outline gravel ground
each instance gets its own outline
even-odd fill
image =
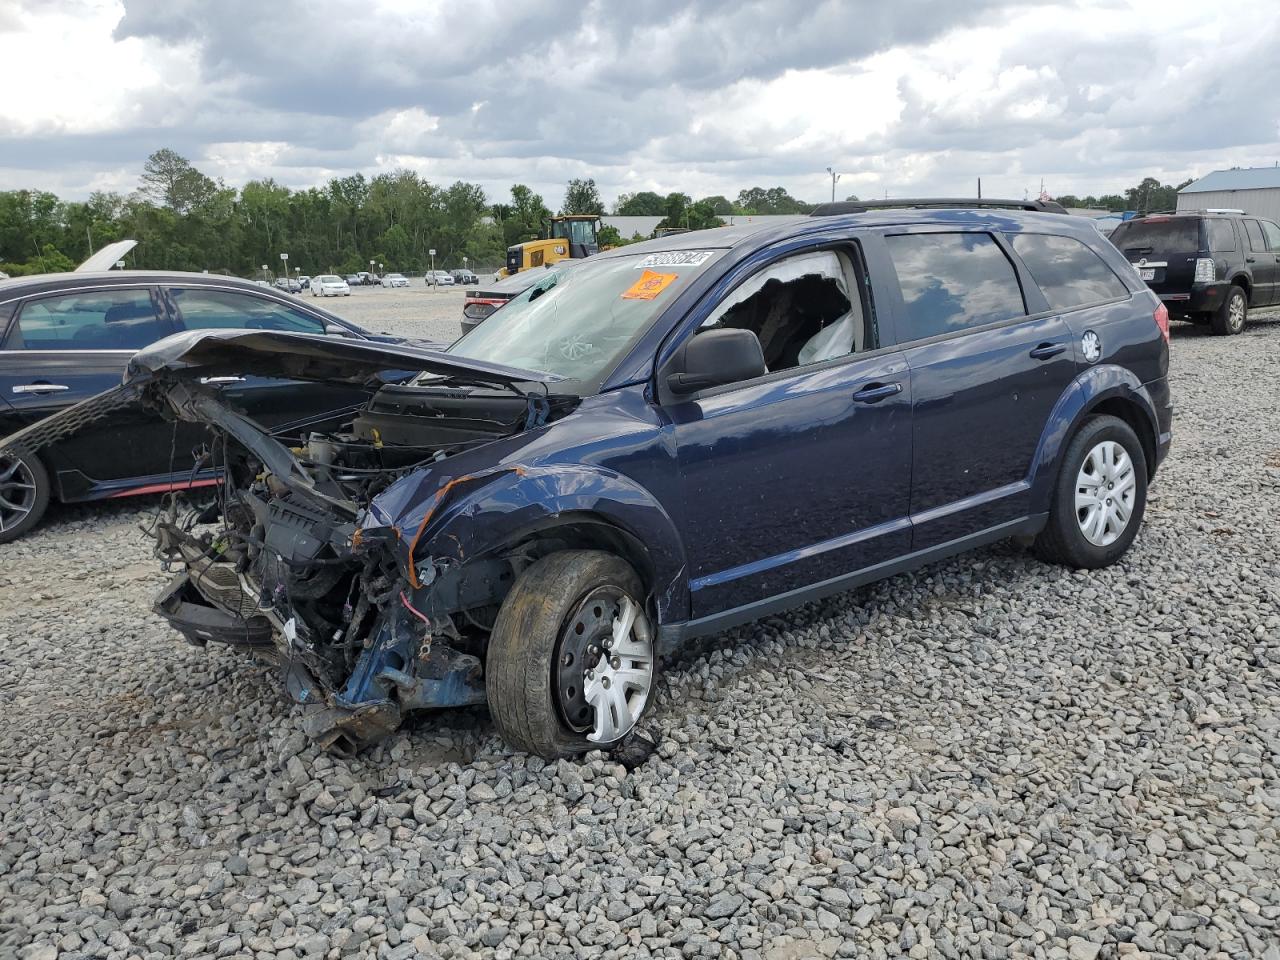
[[[350,297],[314,298],[304,292],[300,297],[305,303],[321,307],[368,330],[450,343],[460,335],[465,287],[428,288],[417,278],[408,288],[354,287]]]
[[[432,717],[352,762],[317,755],[299,733],[297,714],[253,663],[229,652],[187,648],[146,609],[163,579],[135,528],[155,502],[60,510],[31,538],[5,548],[0,591],[0,957],[194,957],[814,957],[1279,957],[1280,704],[1279,417],[1272,383],[1280,362],[1280,322],[1270,321],[1229,340],[1174,326],[1175,448],[1152,493],[1145,529],[1124,564],[1091,574],[1046,567],[1006,544],[718,636],[668,671],[651,725],[660,750],[631,773],[607,756],[550,764],[505,750],[482,711]]]

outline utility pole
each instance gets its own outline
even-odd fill
[[[836,172],[832,167],[827,167],[825,171],[830,175],[832,183],[831,192],[831,198],[832,202],[835,202],[836,190],[836,184],[841,175]]]
[[[977,198],[980,199],[982,198],[982,192],[981,177],[977,177]]]

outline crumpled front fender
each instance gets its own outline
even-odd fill
[[[562,523],[593,522],[606,524],[635,542],[647,556],[659,622],[687,620],[689,608],[687,573],[683,545],[668,513],[646,490],[627,477],[605,468],[586,464],[553,464],[534,466],[501,466],[454,478],[437,486],[434,494],[425,495],[422,485],[401,481],[375,499],[370,511],[370,520],[384,519],[394,529],[403,561],[415,580],[427,558],[460,562],[487,556],[535,531]]]

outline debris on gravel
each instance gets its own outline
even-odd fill
[[[1174,326],[1175,447],[1153,486],[1145,527],[1125,561],[1096,573],[1046,567],[1008,543],[740,628],[697,647],[668,669],[648,725],[654,743],[626,763],[602,754],[551,763],[506,751],[482,711],[432,715],[351,761],[319,754],[300,733],[299,716],[257,664],[228,650],[186,647],[148,608],[164,579],[136,527],[156,510],[155,500],[59,509],[32,536],[4,547],[0,602],[0,957],[198,958],[722,957],[749,960],[819,957],[1280,958],[1280,555],[1280,411],[1271,386],[1280,363],[1280,323],[1258,319],[1239,337],[1214,338],[1183,324]]]

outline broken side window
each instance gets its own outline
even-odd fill
[[[825,250],[790,257],[769,265],[733,290],[703,324],[704,328],[736,328],[752,330],[760,340],[766,363],[771,372],[825,361],[872,348],[850,258],[843,251]]]

